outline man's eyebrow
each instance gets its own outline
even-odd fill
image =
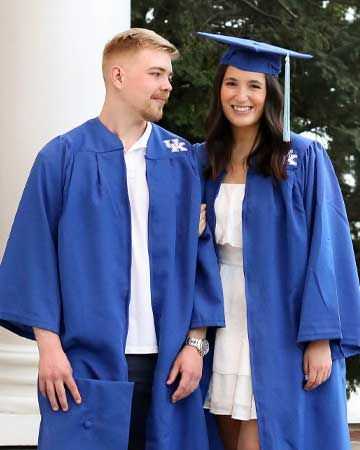
[[[165,68],[157,66],[153,66],[155,67],[151,67],[147,70],[151,71],[149,70],[158,70],[162,72],[167,72],[167,70]],[[169,75],[172,76],[173,74],[173,72],[169,72]]]

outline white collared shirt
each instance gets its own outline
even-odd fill
[[[158,353],[158,349],[151,301],[150,278],[150,268],[148,246],[148,226],[149,194],[146,176],[146,164],[145,157],[147,144],[152,128],[152,124],[148,122],[144,133],[137,142],[124,152],[127,174],[127,183],[131,214],[132,248],[131,279],[131,294],[129,310],[129,325],[125,353],[130,354]]]

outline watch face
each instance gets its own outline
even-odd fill
[[[203,355],[206,355],[209,351],[209,342],[207,340],[203,340],[201,346],[201,351]]]

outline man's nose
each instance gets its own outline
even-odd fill
[[[173,88],[170,80],[166,78],[164,81],[164,82],[161,87],[162,90],[169,92],[171,92]]]

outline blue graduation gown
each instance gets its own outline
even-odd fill
[[[340,188],[329,157],[320,144],[292,133],[291,148],[287,163],[288,179],[279,183],[256,172],[253,163],[248,170],[243,207],[243,250],[248,328],[254,396],[257,410],[261,450],[350,450],[350,445],[346,413],[345,357],[360,353],[360,298],[359,283],[347,217]],[[330,339],[333,362],[331,378],[313,391],[304,391],[303,356],[305,343],[321,339]],[[205,180],[205,189],[208,223],[214,236],[216,223],[214,204],[225,171],[215,181]],[[206,147],[202,144],[196,147],[201,166],[206,167]],[[203,394],[206,395],[210,372],[207,364],[207,373],[203,378]],[[209,414],[210,432],[214,432],[215,421]],[[214,439],[212,449],[221,449],[221,444]]]
[[[131,237],[130,210],[122,142],[96,118],[65,134],[54,139],[38,154],[23,194],[0,269],[0,325],[22,336],[34,339],[32,326],[56,332],[60,337],[63,348],[69,359],[84,403],[77,407],[67,395],[71,406],[68,412],[52,412],[48,400],[39,398],[42,417],[38,450],[127,450],[133,384],[128,382],[127,366],[124,352],[128,327],[128,312],[130,297]],[[201,191],[197,160],[192,148],[187,142],[154,124],[146,153],[146,171],[149,190],[149,247],[152,305],[159,348],[159,355],[153,383],[153,398],[148,423],[146,450],[208,450],[208,442],[200,389],[173,406],[170,399],[175,387],[166,387],[167,376],[190,328],[224,326],[222,294],[213,242],[209,230],[198,240],[198,231]]]

